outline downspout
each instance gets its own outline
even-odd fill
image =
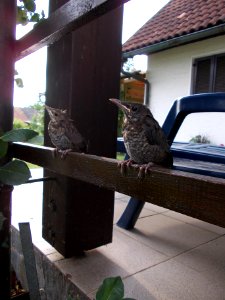
[[[143,78],[143,77],[133,72],[133,73],[128,72],[123,70],[123,68],[121,68],[121,73],[125,75],[126,78],[133,78],[139,81],[144,83],[145,84],[144,97],[144,104],[147,106],[149,106],[150,87],[150,84],[148,80]]]

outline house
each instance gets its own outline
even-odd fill
[[[34,108],[28,107],[22,107],[24,108],[18,107],[14,107],[14,120],[19,120],[27,124],[29,124],[34,116],[38,113],[37,112]]]
[[[150,83],[150,94],[149,98],[150,108],[156,119],[162,124],[174,100],[194,93],[213,92],[225,92],[225,0],[172,0],[166,5],[134,34],[123,46],[123,59],[143,54],[148,55],[148,68],[146,77]],[[206,113],[202,114],[192,114],[186,118],[175,140],[189,141],[193,137],[197,135],[207,136],[212,143],[221,144],[225,144],[225,113]]]

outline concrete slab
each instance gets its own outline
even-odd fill
[[[126,277],[138,272],[165,260],[167,257],[160,253],[151,249],[144,245],[116,230],[114,230],[114,234],[113,243],[101,247],[96,250],[88,251],[84,257],[61,260],[55,264],[61,269],[64,274],[69,274],[71,281],[87,294],[92,293],[98,288],[105,277],[119,276]]]
[[[215,299],[220,300],[224,300],[225,290],[224,279],[225,271],[222,276],[221,281],[211,280],[204,275],[204,274],[175,261],[176,260],[172,259],[166,262],[165,262],[139,273],[124,280],[125,288],[125,294],[136,299],[147,300],[204,300],[210,300]]]
[[[225,228],[220,227],[213,224],[208,223],[191,217],[185,215],[169,210],[169,211],[162,213],[165,215],[188,224],[198,227],[202,229],[216,233],[220,235],[221,235],[225,234]]]
[[[220,227],[203,222],[151,204],[146,203],[134,230],[126,231],[114,225],[113,243],[88,252],[83,257],[66,259],[60,254],[48,243],[41,237],[42,219],[42,183],[15,187],[13,194],[12,208],[13,212],[12,223],[18,229],[18,222],[30,222],[31,226],[32,237],[35,247],[36,260],[42,294],[42,299],[65,300],[79,296],[81,300],[93,299],[97,289],[106,277],[115,276],[121,276],[124,282],[126,297],[132,297],[139,300],[225,300],[225,229]],[[26,286],[26,278],[18,231],[13,227],[12,261]],[[114,223],[116,223],[126,206],[130,197],[116,192]],[[33,177],[42,177],[42,171],[38,169],[33,171]]]
[[[146,245],[170,257],[172,257],[199,245],[206,242],[211,240],[218,236],[218,234],[201,229],[171,218],[164,215],[159,214],[144,218],[139,219],[134,229],[129,231],[119,229],[129,236]]]

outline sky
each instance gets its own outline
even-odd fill
[[[45,80],[46,68],[46,62],[47,52],[45,47],[17,62],[15,67],[23,81],[24,88],[18,88],[15,84],[14,89],[14,107],[24,107],[35,104],[38,99],[39,93],[44,93],[46,88]],[[128,39],[156,13],[160,9],[170,1],[168,0],[131,0],[124,5],[123,25],[122,42],[123,43]],[[137,70],[146,68],[146,56],[137,56],[135,60],[135,67]],[[17,25],[17,38],[20,38],[33,27],[32,23],[25,26]],[[44,0],[36,0],[37,10],[39,12],[43,9],[46,15],[48,14],[48,1]]]

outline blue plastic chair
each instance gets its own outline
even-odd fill
[[[162,127],[168,139],[170,147],[171,146],[178,131],[180,127],[186,116],[192,113],[211,112],[225,112],[225,93],[209,93],[205,94],[197,94],[185,97],[181,99],[175,101],[168,114],[164,123]],[[135,225],[138,218],[145,203],[145,202],[132,197],[130,199],[128,204],[122,215],[117,223],[118,226],[125,229],[132,229]],[[177,155],[182,158],[197,159],[202,158],[202,155],[198,155],[201,153],[195,152],[185,152],[173,150],[172,151],[174,157]],[[126,152],[122,139],[118,139],[117,146],[117,151],[122,152]],[[204,155],[204,160],[208,161],[215,162],[216,159],[213,155]],[[225,164],[225,157],[218,156],[218,162],[221,162]],[[203,174],[207,175],[207,172],[203,173]],[[193,173],[196,170],[192,169]],[[126,153],[126,160],[128,156]]]

